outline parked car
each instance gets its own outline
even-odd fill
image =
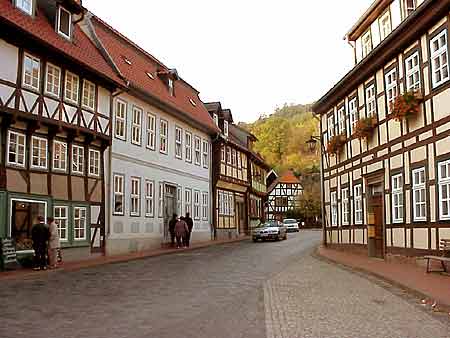
[[[299,232],[299,224],[297,220],[295,219],[285,219],[284,218],[283,223],[287,230],[287,232]]]
[[[269,221],[254,229],[252,236],[253,241],[256,242],[259,240],[265,241],[266,240],[287,240],[287,230],[283,223],[276,221]]]

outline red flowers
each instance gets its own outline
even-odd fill
[[[421,104],[423,100],[422,94],[418,92],[414,91],[409,91],[411,92],[406,92],[402,95],[397,96],[394,101],[390,103],[390,110],[393,116],[397,121],[401,121],[403,119],[407,119],[411,117],[415,116],[419,113]]]
[[[344,134],[340,134],[340,135],[333,136],[329,141],[327,147],[327,153],[332,156],[336,155],[337,154],[341,151],[344,146],[346,142],[346,138]]]
[[[360,119],[356,122],[356,123],[353,134],[358,138],[361,139],[370,137],[377,124],[377,121],[375,117],[368,117]]]

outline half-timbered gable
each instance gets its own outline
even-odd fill
[[[268,193],[267,214],[269,220],[278,220],[282,221],[285,217],[287,212],[298,207],[299,198],[303,193],[303,188],[299,179],[294,174],[292,170],[288,170],[275,180],[268,188]]]
[[[440,238],[450,238],[450,230],[447,193],[447,174],[450,144],[449,131],[450,81],[448,59],[449,47],[448,36],[450,1],[396,1],[376,1],[347,34],[348,41],[354,46],[355,66],[344,78],[314,105],[314,111],[321,116],[321,135],[324,148],[322,159],[324,178],[323,185],[327,239],[328,243],[366,246],[370,255],[380,257],[395,253],[418,254],[438,250]]]

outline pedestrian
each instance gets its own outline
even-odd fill
[[[48,227],[45,223],[44,217],[38,215],[38,223],[33,225],[31,234],[33,243],[33,248],[35,252],[34,261],[34,270],[42,270],[40,269],[46,270],[47,268],[46,260],[47,248],[47,242],[50,237],[50,232]]]
[[[48,252],[50,268],[53,269],[57,268],[57,253],[60,247],[60,240],[58,226],[53,217],[47,217],[47,222],[49,226],[50,237],[49,239]]]
[[[184,219],[188,227],[188,232],[186,236],[186,246],[189,247],[193,228],[193,221],[191,217],[189,212],[187,212],[186,215],[185,219]]]
[[[188,231],[188,227],[184,219],[184,217],[181,217],[179,221],[176,223],[175,228],[175,232],[177,244],[177,248],[180,248],[185,242]]]
[[[177,222],[177,214],[174,213],[172,218],[169,222],[169,231],[171,238],[171,246],[174,247],[175,245],[175,226]]]

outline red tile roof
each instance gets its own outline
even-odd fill
[[[124,83],[113,69],[109,65],[96,47],[80,28],[78,25],[74,25],[73,38],[70,42],[56,33],[54,26],[47,18],[42,11],[38,9],[34,18],[15,8],[10,0],[0,0],[0,22],[4,22],[31,35],[35,39],[47,46],[65,54],[69,58],[78,63],[90,69],[90,71],[107,79],[123,85]]]
[[[123,76],[135,87],[148,94],[155,97],[160,101],[175,109],[189,119],[198,124],[213,134],[219,131],[204,105],[198,96],[198,92],[186,82],[180,79],[174,82],[174,89],[175,95],[171,96],[165,82],[157,74],[158,71],[168,71],[168,68],[150,54],[141,48],[97,17],[92,16],[92,22],[97,36],[104,48],[105,48]],[[147,73],[150,73],[154,79],[150,78]]]
[[[293,184],[297,183],[301,183],[299,179],[297,178],[292,170],[289,170],[285,172],[277,179],[278,183],[289,183]]]

